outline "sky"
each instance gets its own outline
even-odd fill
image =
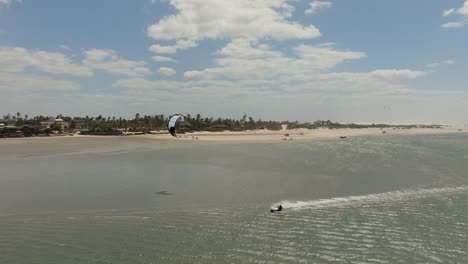
[[[73,1],[53,0],[0,0],[0,115],[10,113],[81,116],[96,115],[131,117],[137,112],[142,115],[184,113],[200,113],[205,116],[239,118],[246,114],[257,119],[313,121],[329,119],[342,122],[364,122],[468,124],[468,0],[398,0],[386,1],[364,0],[90,0]]]

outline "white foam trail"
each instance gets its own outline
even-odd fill
[[[468,186],[461,186],[457,187],[438,188],[426,189],[413,189],[394,191],[382,193],[357,196],[352,196],[335,198],[306,201],[292,201],[284,200],[276,203],[273,205],[282,204],[284,209],[290,209],[294,210],[320,208],[346,207],[355,206],[361,206],[378,203],[399,201],[413,199],[419,199],[429,197],[436,195],[454,193],[459,193],[468,192]]]

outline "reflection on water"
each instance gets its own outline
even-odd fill
[[[434,135],[426,136],[352,138],[346,141],[288,142],[276,144],[218,144],[196,145],[183,144],[161,148],[149,146],[150,141],[122,141],[136,151],[128,151],[99,153],[100,142],[93,142],[96,153],[76,153],[91,147],[82,142],[81,150],[39,145],[40,155],[27,156],[26,149],[20,148],[0,153],[0,250],[0,263],[468,263],[468,186],[468,137],[463,135]],[[270,204],[281,202],[286,207],[282,214],[269,214]],[[101,144],[113,145],[107,141]]]

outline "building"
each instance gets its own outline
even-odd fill
[[[50,128],[50,126],[54,124],[59,125],[61,125],[62,129],[69,126],[68,122],[64,121],[63,119],[57,118],[55,119],[51,119],[47,121],[40,122],[42,128]]]
[[[11,120],[3,119],[0,119],[0,127],[3,127],[12,125],[15,123]]]

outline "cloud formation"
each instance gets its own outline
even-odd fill
[[[121,58],[115,51],[107,49],[95,49],[83,50],[82,54],[84,58],[81,62],[74,61],[68,56],[63,53],[55,52],[29,50],[21,47],[0,47],[0,71],[7,72],[23,72],[30,68],[45,73],[66,75],[82,77],[88,77],[93,76],[95,70],[101,70],[112,74],[132,76],[141,76],[149,74],[150,70],[145,65],[147,64],[143,61],[134,61]]]
[[[21,0],[0,0],[0,7],[1,5],[10,6],[12,2],[17,2],[21,3],[23,1]]]
[[[4,90],[25,89],[41,89],[45,90],[54,89],[76,90],[80,88],[76,82],[62,79],[65,77],[75,77],[88,78],[94,76],[96,71],[103,71],[115,75],[121,75],[131,77],[145,76],[151,73],[144,61],[134,61],[121,58],[114,50],[91,49],[82,51],[82,60],[78,61],[63,53],[38,50],[31,50],[20,47],[0,47],[0,89]]]
[[[288,56],[278,51],[273,50],[266,44],[255,43],[245,39],[235,39],[226,45],[224,48],[217,52],[218,56],[214,61],[217,67],[209,68],[199,71],[188,71],[184,73],[184,77],[191,78],[206,79],[227,78],[235,80],[238,79],[263,79],[280,78],[289,79],[293,77],[309,76],[315,73],[331,69],[340,63],[365,57],[365,53],[361,52],[347,51],[341,51],[334,49],[333,44],[317,45],[300,45],[294,48],[295,56]]]
[[[93,74],[92,70],[85,66],[75,63],[68,57],[62,53],[41,51],[33,51],[18,47],[0,47],[0,70],[6,72],[23,72],[27,68],[33,68],[40,71],[53,74],[62,74],[76,76],[92,76]]]
[[[176,41],[175,44],[169,45],[156,44],[150,47],[151,51],[158,53],[174,53],[180,50],[196,46],[199,41],[206,39],[216,40],[223,39],[245,38],[254,40],[261,39],[275,39],[279,40],[294,39],[310,39],[320,36],[320,31],[313,25],[302,25],[298,22],[290,21],[294,7],[288,4],[288,0],[239,0],[235,1],[227,0],[170,0],[169,4],[177,10],[176,14],[163,17],[156,23],[149,26],[147,30],[148,36],[159,41]]]
[[[166,76],[174,76],[172,75],[176,74],[176,70],[172,69],[174,68],[164,67],[160,67],[158,71],[159,73],[160,74]]]
[[[442,61],[439,62],[436,62],[425,65],[425,67],[430,68],[437,68],[442,65],[451,65],[456,64],[456,60],[450,59]]]
[[[315,0],[309,4],[310,6],[309,8],[305,10],[305,14],[313,15],[313,14],[317,13],[320,9],[324,9],[329,8],[332,6],[332,2],[329,1]]]
[[[195,47],[198,45],[195,41],[189,40],[178,40],[174,45],[170,45],[164,46],[157,44],[152,45],[149,50],[156,53],[162,53],[171,54],[175,53],[180,50],[184,50],[190,48]]]
[[[134,61],[121,58],[115,51],[108,49],[90,49],[83,51],[84,56],[83,65],[90,69],[97,70],[101,70],[111,74],[120,75],[124,75],[132,77],[138,76],[142,76],[151,74],[151,72],[145,65],[147,64],[143,61]]]
[[[177,62],[177,61],[169,57],[161,56],[152,56],[152,60],[156,62]]]
[[[162,96],[179,96],[188,95],[195,100],[198,95],[215,100],[224,100],[223,98],[246,96],[250,98],[258,97],[273,99],[280,96],[284,98],[311,95],[321,93],[345,92],[374,94],[385,92],[399,92],[407,89],[404,84],[405,80],[415,79],[424,76],[426,72],[407,69],[380,69],[367,72],[334,72],[333,70],[340,64],[365,58],[367,53],[357,51],[343,50],[336,49],[335,44],[327,43],[316,45],[308,45],[302,44],[292,48],[290,55],[274,49],[268,44],[243,38],[238,38],[231,41],[215,53],[214,66],[199,70],[190,70],[183,73],[186,80],[167,81],[161,80],[148,80],[141,78],[122,79],[114,83],[114,87],[126,89],[136,92],[149,93],[156,93]],[[164,69],[169,75],[171,70]]]
[[[0,72],[0,91],[14,91],[16,92],[26,90],[62,90],[64,91],[77,90],[80,88],[79,84],[72,81],[57,78],[43,75],[33,74],[28,73],[24,74],[5,72]]]
[[[468,0],[464,0],[466,1],[463,3],[462,7],[458,8],[452,8],[444,11],[443,13],[443,17],[448,17],[456,15],[462,18],[460,19],[462,20],[456,21],[448,22],[441,25],[442,28],[458,28],[463,27],[468,24]]]

